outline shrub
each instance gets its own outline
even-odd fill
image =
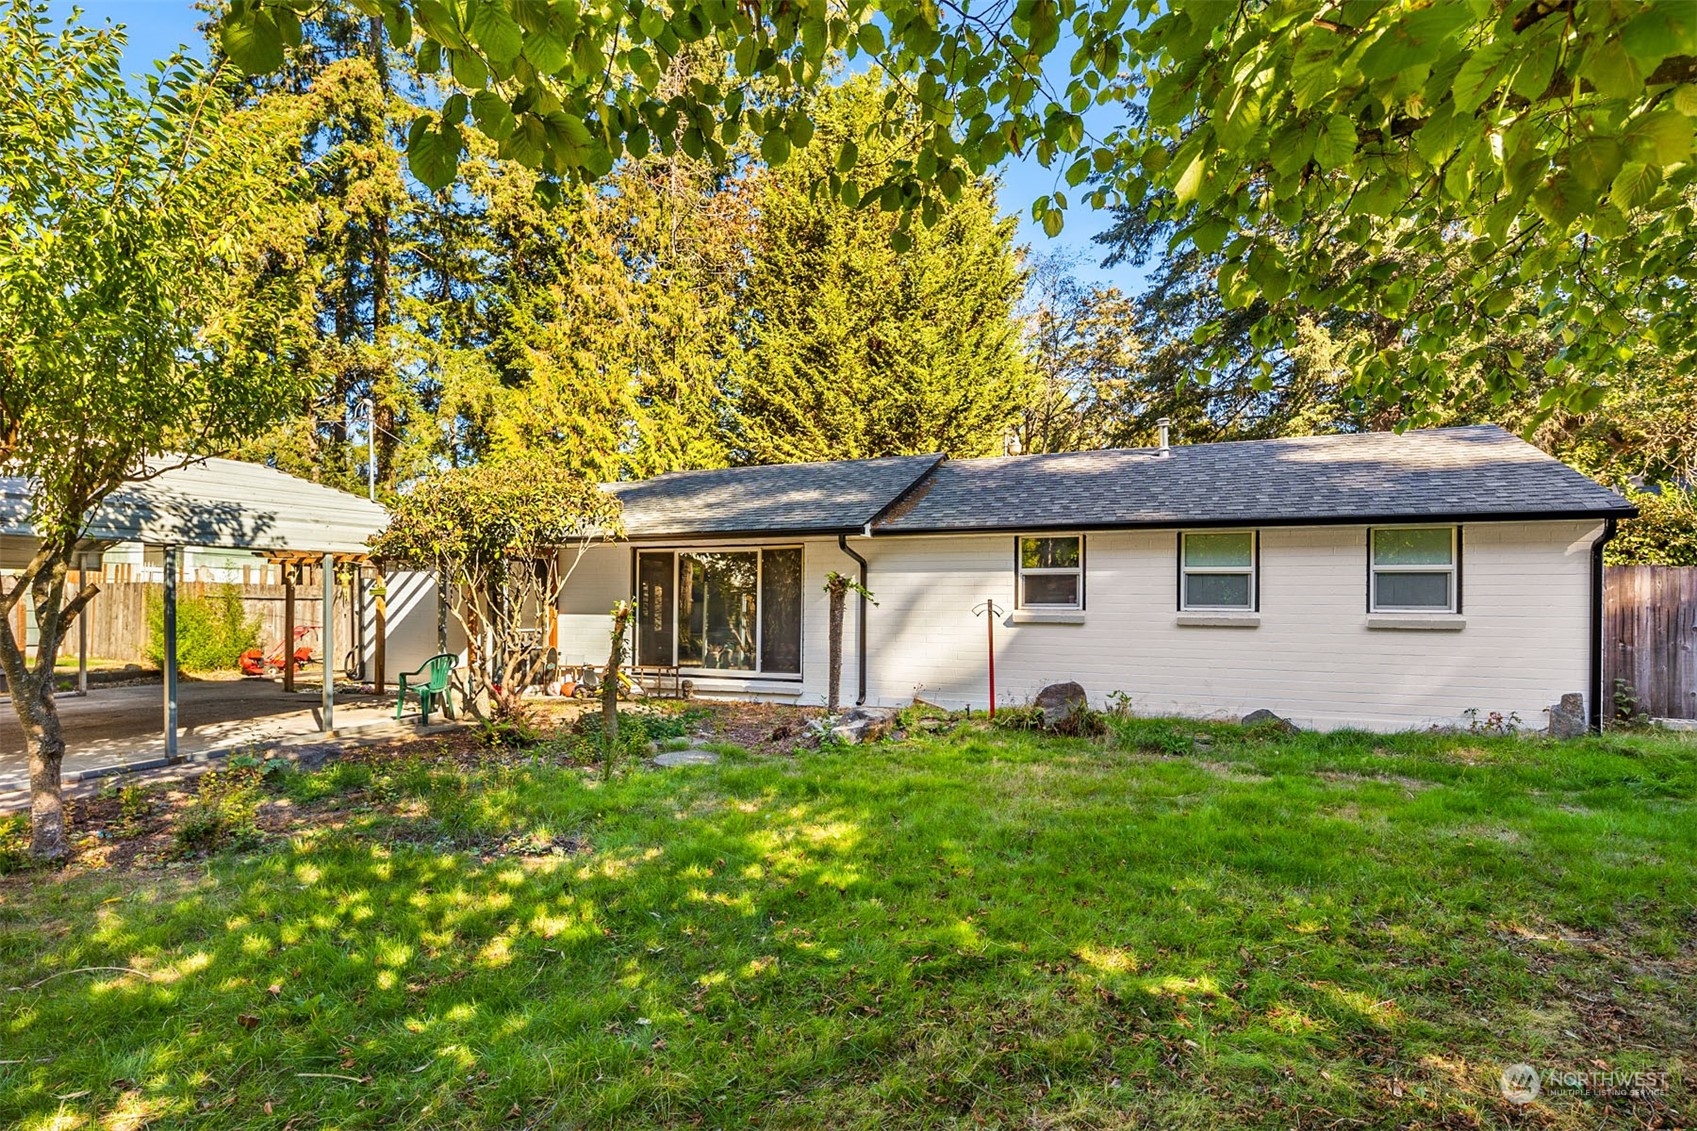
[[[640,736],[639,745],[648,741],[664,742],[669,739],[684,737],[692,733],[701,721],[712,716],[711,709],[697,706],[689,706],[679,709],[669,709],[658,707],[646,707],[618,710],[621,745],[626,745],[625,734],[627,727]],[[577,733],[598,745],[602,739],[602,719],[599,711],[587,711],[579,718],[576,725]]]
[[[153,813],[153,802],[146,788],[138,784],[121,786],[118,792],[119,817],[114,826],[114,832],[121,837],[129,837],[139,834]]]
[[[261,797],[262,772],[254,768],[234,768],[204,774],[199,781],[196,800],[181,816],[174,837],[175,850],[180,857],[213,851],[223,847],[248,847],[258,842],[260,834],[256,819]]]
[[[1114,746],[1123,749],[1168,755],[1181,755],[1190,753],[1194,747],[1194,738],[1170,720],[1129,717],[1115,717],[1110,723]]]
[[[0,817],[0,876],[23,871],[33,866],[35,862],[29,854],[29,818],[27,814],[22,813]]]
[[[257,617],[247,618],[239,587],[227,583],[210,594],[181,594],[177,606],[177,648],[179,669],[186,671],[217,671],[237,668],[242,652],[258,646],[261,621]],[[164,657],[163,594],[150,592],[147,600],[148,655],[156,663],[163,664]]]

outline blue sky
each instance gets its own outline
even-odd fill
[[[1060,237],[1051,241],[1030,218],[1030,202],[1058,188],[1065,190],[1063,168],[1045,169],[1032,159],[1010,163],[1001,170],[1004,182],[1001,196],[1005,210],[1021,219],[1020,239],[1039,254],[1057,253],[1073,259],[1073,273],[1087,282],[1116,285],[1131,293],[1140,288],[1142,271],[1124,266],[1111,270],[1100,268],[1101,251],[1089,238],[1106,227],[1107,217],[1079,204],[1077,192],[1068,191],[1075,204],[1069,211],[1067,224]],[[201,38],[195,27],[206,17],[192,6],[192,0],[82,0],[83,21],[94,25],[108,20],[127,27],[126,69],[135,72],[172,52],[179,44],[200,45]],[[66,0],[51,0],[50,9],[54,20],[64,20],[74,7]]]

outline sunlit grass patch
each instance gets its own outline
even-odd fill
[[[1494,1125],[1515,1118],[1496,1085],[1501,1066],[1673,1068],[1680,1089],[1691,1073],[1697,977],[1697,746],[1662,736],[1552,743],[1473,736],[1281,735],[1183,720],[1126,720],[1103,738],[1066,740],[969,726],[896,744],[783,759],[741,756],[683,774],[632,769],[611,779],[545,761],[480,770],[424,758],[279,775],[266,786],[295,822],[258,847],[126,876],[14,877],[0,887],[0,1126],[495,1128],[513,1126],[1288,1126],[1319,1121],[1374,1127]],[[1542,1127],[1596,1127],[1603,1109],[1585,1096],[1557,1092],[1532,1109]],[[1647,1122],[1689,1102],[1685,1093],[1608,1112],[1621,1126]]]

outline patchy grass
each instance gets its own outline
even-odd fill
[[[477,768],[419,751],[267,777],[263,847],[165,867],[0,880],[0,1126],[425,1128],[566,1126],[1433,1127],[1687,1126],[1697,995],[1697,745],[1668,737],[1631,737],[1563,743],[1464,736],[1297,735],[1161,720],[1117,720],[1108,739],[1058,739],[968,725],[879,747],[771,759],[734,751],[717,766],[599,777],[540,757]],[[1498,1073],[1516,1061],[1562,1071],[1671,1071],[1660,1098],[1610,1100],[1555,1086],[1526,1109],[1503,1100]],[[131,798],[132,820],[167,819]]]

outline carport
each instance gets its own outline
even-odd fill
[[[354,596],[356,616],[368,567],[367,541],[387,523],[387,512],[375,502],[260,465],[210,457],[128,484],[109,497],[90,522],[79,554],[86,559],[117,543],[138,543],[161,552],[163,563],[163,676],[162,727],[167,761],[179,760],[177,601],[179,554],[186,547],[249,551],[285,565],[285,577],[292,580],[294,567],[311,563],[324,571],[321,642],[325,663],[320,722],[323,733],[335,731],[336,659],[340,650],[335,631],[334,600],[338,570],[358,570]],[[0,569],[21,564],[34,552],[34,537],[27,523],[28,485],[23,479],[0,477]],[[386,631],[381,601],[377,601],[374,638],[375,688],[383,690]],[[79,693],[86,690],[86,649],[79,649]],[[292,667],[285,667],[285,690],[292,690]]]

